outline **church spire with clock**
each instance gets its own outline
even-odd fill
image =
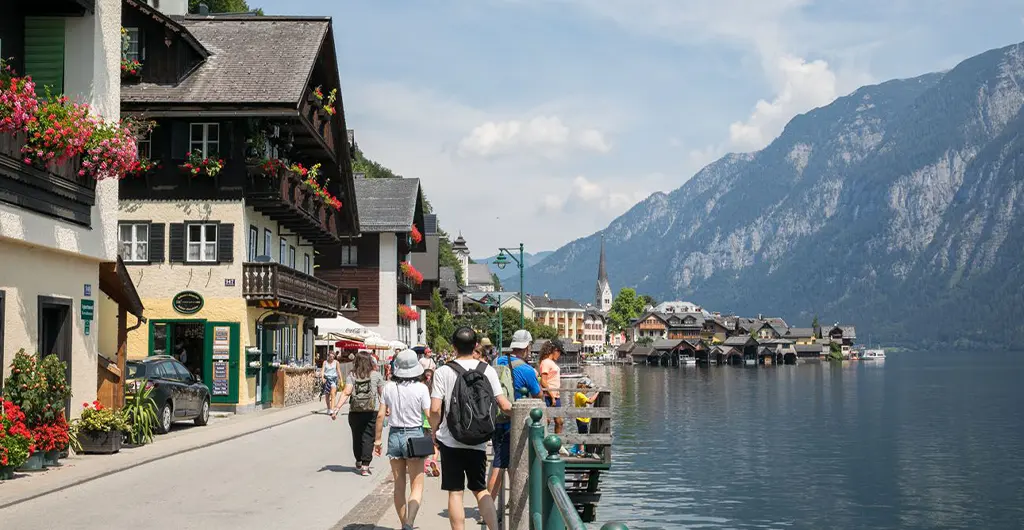
[[[606,269],[606,265],[604,241],[604,237],[602,234],[598,276],[596,288],[596,296],[595,305],[603,312],[607,312],[611,309],[613,299],[612,292],[608,278]]]

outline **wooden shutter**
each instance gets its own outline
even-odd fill
[[[233,261],[233,254],[234,250],[233,245],[234,225],[230,223],[221,223],[218,228],[217,256],[218,262],[225,263],[229,263]]]
[[[189,129],[189,124],[181,121],[175,121],[171,123],[171,154],[170,159],[179,160],[185,159],[185,155],[189,150],[190,146]]]
[[[171,223],[169,229],[169,262],[174,263],[184,263],[186,254],[185,227],[184,223]]]
[[[150,263],[163,263],[165,258],[165,224],[161,223],[151,224],[149,229],[150,235],[149,247],[150,257]]]
[[[36,84],[36,93],[44,97],[46,93],[44,86],[50,87],[51,94],[55,97],[64,92],[65,30],[65,19],[58,17],[25,17],[25,55],[24,62],[25,74],[31,76]]]

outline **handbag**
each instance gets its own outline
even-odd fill
[[[428,456],[433,456],[435,450],[432,436],[421,436],[419,437],[412,437],[407,440],[407,453],[409,458],[424,458]]]

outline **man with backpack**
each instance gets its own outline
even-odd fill
[[[452,530],[463,530],[465,523],[463,496],[467,485],[477,499],[479,511],[488,528],[492,530],[497,529],[497,515],[494,501],[487,488],[487,472],[486,442],[494,436],[497,409],[510,414],[512,407],[511,402],[504,396],[497,373],[494,368],[472,357],[478,341],[476,332],[468,327],[461,327],[453,334],[451,342],[456,351],[456,359],[438,368],[435,373],[430,412],[430,424],[438,426],[434,434],[441,456],[441,488],[449,493],[448,508]]]
[[[540,398],[541,389],[535,369],[529,365],[526,359],[533,339],[529,331],[521,329],[513,334],[511,345],[512,356],[501,355],[496,358],[494,366],[497,372],[504,396],[511,401],[524,398]],[[511,418],[509,414],[499,413],[492,442],[494,455],[493,466],[488,484],[491,495],[496,498],[503,485],[504,475],[510,464],[510,448]]]

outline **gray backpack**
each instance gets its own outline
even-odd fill
[[[353,388],[350,408],[350,412],[376,412],[377,408],[375,407],[376,401],[373,388],[372,379],[369,378],[365,379],[355,379],[353,383]]]

